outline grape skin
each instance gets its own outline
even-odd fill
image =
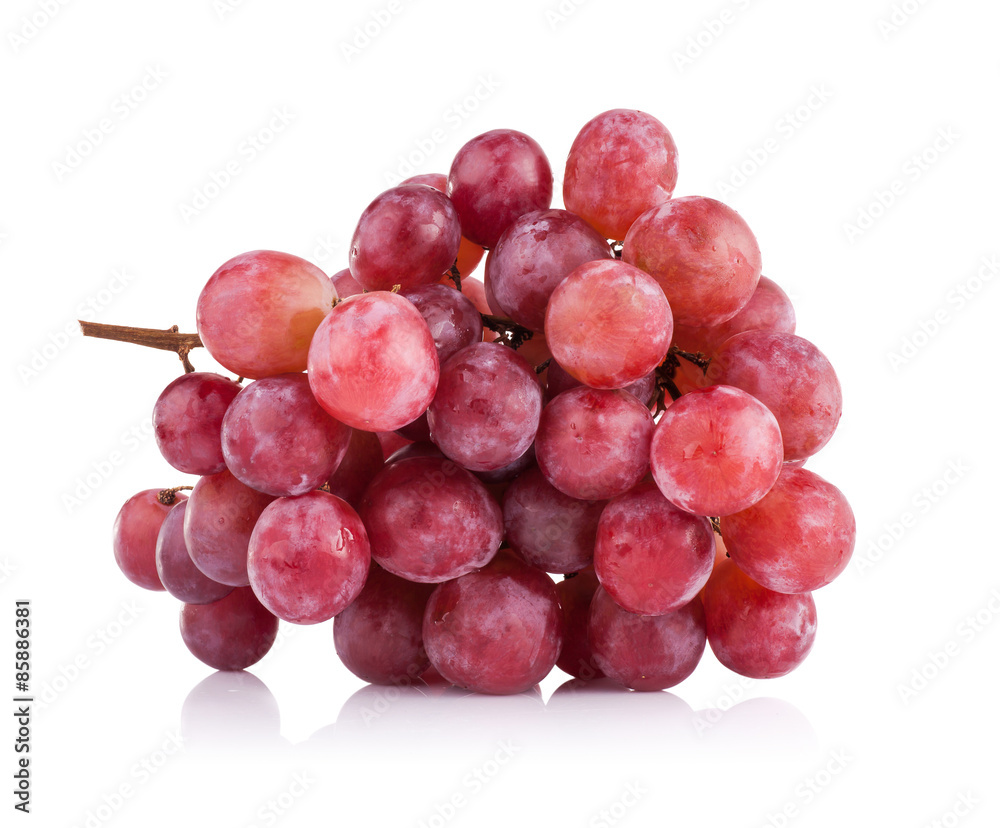
[[[435,343],[439,364],[443,365],[449,358],[463,348],[483,340],[483,329],[482,318],[472,301],[460,292],[442,284],[435,284],[401,291],[402,295],[414,304],[428,326]]]
[[[155,561],[157,573],[164,588],[169,594],[183,602],[195,604],[210,603],[220,599],[232,591],[233,587],[212,581],[195,566],[188,553],[183,533],[184,516],[188,500],[183,497],[169,510],[160,528],[156,543]]]
[[[630,228],[624,240],[623,260],[642,269],[656,280],[669,300],[675,323],[693,327],[718,325],[735,316],[749,301],[757,286],[761,273],[761,255],[756,239],[744,220],[734,210],[714,199],[696,196],[689,196],[670,200],[642,214]]]
[[[433,337],[417,309],[405,298],[386,291],[377,291],[348,298],[336,306],[319,327],[309,350],[308,369],[309,382],[315,398],[331,416],[350,427],[371,431],[393,431],[413,421],[428,407],[438,386],[439,368]]]
[[[563,612],[565,627],[564,643],[556,665],[562,670],[570,675],[583,680],[602,678],[603,674],[594,661],[588,638],[588,629],[591,603],[594,595],[600,584],[592,568],[587,568],[556,583],[555,588]]]
[[[422,640],[422,627],[425,607],[435,585],[413,583],[386,571],[373,562],[364,587],[356,599],[334,618],[333,635],[336,651],[341,660],[352,673],[367,682],[384,685],[411,685],[430,665]]]
[[[526,213],[550,207],[553,191],[553,178],[550,165],[541,147],[527,135],[511,129],[497,129],[475,137],[460,148],[453,161],[448,176],[447,192],[460,216],[463,236],[488,249],[494,247],[501,235],[513,221]]]
[[[567,159],[563,187],[564,202],[567,209],[583,217],[607,239],[623,240],[629,228],[640,214],[671,197],[677,180],[677,147],[667,128],[653,116],[637,110],[615,109],[600,114],[589,121],[576,136]]]
[[[381,443],[375,433],[355,429],[351,429],[347,451],[328,482],[331,494],[343,499],[356,509],[365,490],[384,465],[384,460]]]
[[[547,367],[546,384],[546,402],[550,401],[564,391],[583,385],[580,381],[568,373],[553,359]],[[657,378],[655,370],[645,376],[625,386],[621,389],[635,397],[645,405],[649,405],[653,400],[657,385]]]
[[[623,262],[610,260],[586,263],[573,270],[555,289],[550,297],[545,319],[546,337],[553,356],[566,371],[579,381],[593,388],[622,388],[646,376],[662,362],[669,348],[673,327],[671,307],[659,286],[649,275]]]
[[[156,569],[156,547],[158,534],[164,521],[172,506],[160,503],[158,499],[159,489],[149,489],[138,493],[127,500],[116,517],[113,529],[113,550],[115,559],[120,569],[130,581],[143,588],[154,591],[165,590]],[[186,499],[185,495],[176,494],[175,504]]]
[[[829,583],[846,568],[854,549],[856,530],[855,518],[847,500],[838,488],[809,470],[785,467],[767,495],[748,509],[721,519],[720,528],[731,558],[748,576],[765,588],[782,593],[809,593]]]
[[[780,429],[774,416],[767,407],[749,394],[736,388],[719,385],[694,390],[680,397],[665,411],[653,434],[650,461],[653,477],[664,496],[681,508],[699,515],[723,516],[746,509],[765,495],[777,479],[782,467],[783,451]]]
[[[396,285],[409,289],[438,282],[454,263],[459,250],[461,231],[459,216],[448,197],[433,188],[418,184],[398,186],[383,192],[373,200],[361,215],[352,238],[350,253],[350,270],[356,281],[369,291],[390,290]]]
[[[474,271],[486,252],[483,247],[462,236],[455,264],[460,276],[463,281]],[[415,184],[421,184],[432,187],[442,193],[447,194],[447,176],[442,173],[431,173],[413,176],[403,181],[402,185]],[[450,275],[446,275],[444,281],[451,282]]]
[[[714,533],[708,520],[680,509],[665,498],[653,483],[645,482],[607,503],[599,519],[594,552],[595,572],[602,586],[616,603],[627,611],[649,616],[663,615],[678,609],[691,601],[710,577],[715,553]]]
[[[525,214],[510,225],[489,253],[486,286],[491,292],[500,311],[517,323],[537,332],[544,331],[546,309],[549,298],[561,281],[580,265],[594,260],[612,260],[609,243],[580,217],[565,210],[552,209]]]
[[[371,560],[369,540],[366,529],[357,513],[344,501],[326,492],[313,491],[301,496],[277,499],[264,510],[257,522],[249,544],[248,571],[250,584],[261,603],[277,617],[295,624],[314,624],[329,620],[351,603],[363,589]]]
[[[452,356],[442,368],[437,392],[427,411],[431,439],[448,457],[471,471],[492,471],[508,465],[523,455],[535,438],[542,406],[542,392],[535,374],[523,357],[507,346],[485,342],[471,345]]]
[[[431,663],[447,681],[471,691],[497,695],[520,693],[533,687],[551,671],[559,655],[564,635],[564,622],[554,585],[547,575],[507,554],[501,554],[483,569],[440,584],[429,598],[423,621],[423,641]]]
[[[536,460],[541,471],[554,487],[570,497],[587,500],[606,500],[625,493],[647,473],[654,423],[650,411],[633,396],[621,390],[599,390],[581,386],[558,395],[543,409],[535,443]]]
[[[271,648],[276,640],[279,624],[278,619],[264,608],[249,587],[238,587],[221,599],[207,604],[185,604],[180,611],[180,628],[182,639],[191,653],[201,661],[216,670],[229,671],[243,670],[259,661]]]
[[[802,460],[818,452],[832,438],[842,413],[842,394],[840,384],[832,365],[813,343],[797,335],[767,331],[749,331],[731,337],[714,353],[707,377],[708,381],[737,387],[756,397],[772,411],[780,427],[783,443],[785,460]]]
[[[239,255],[223,264],[210,278],[200,294],[197,305],[197,328],[203,344],[215,360],[238,376],[256,379],[273,375],[305,370],[311,340],[318,326],[330,311],[336,294],[331,279],[317,267],[297,256],[273,251],[259,250]]]
[[[704,652],[706,640],[705,617],[700,599],[696,597],[689,603],[672,612],[657,616],[644,616],[628,612],[615,603],[605,589],[599,588],[592,599],[589,622],[588,635],[595,663],[607,677],[633,690],[644,691],[662,690],[680,683],[694,671]]]
[[[426,583],[436,583],[454,578],[486,565],[497,552],[504,534],[501,508],[473,475],[449,460],[430,455],[400,460],[387,465],[372,482],[362,500],[359,512],[369,533],[372,555],[383,568],[408,580]]]
[[[551,485],[537,467],[533,467],[518,476],[507,489],[503,497],[505,536],[508,542],[527,563],[549,573],[570,573],[579,571],[592,564],[598,523],[606,502],[581,500],[567,496]]]
[[[218,473],[226,468],[221,442],[222,421],[228,407],[241,390],[239,384],[216,373],[202,372],[190,372],[170,382],[154,403],[152,419],[156,443],[165,460],[172,466],[182,472],[199,475]]]
[[[732,559],[721,561],[706,586],[703,598],[709,644],[720,662],[737,673],[755,679],[775,678],[787,674],[804,660],[813,646],[817,627],[817,617],[815,603],[810,593],[790,595],[777,593],[762,587],[742,572]]]
[[[258,492],[246,486],[227,470],[214,475],[202,477],[194,486],[184,518],[184,538],[191,558],[197,568],[214,581],[236,587],[248,585],[247,556],[251,534],[259,516],[273,500],[273,496]]]

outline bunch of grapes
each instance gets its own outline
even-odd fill
[[[484,694],[518,693],[536,684],[556,666],[578,678],[606,677],[635,690],[667,689],[691,675],[709,643],[720,662],[745,677],[782,676],[803,661],[815,640],[816,610],[811,593],[843,572],[854,547],[855,519],[841,491],[802,465],[829,441],[841,416],[841,389],[831,364],[813,344],[796,334],[792,304],[778,285],[763,276],[756,237],[737,212],[710,197],[675,197],[677,150],[666,126],[642,111],[612,110],[593,118],[577,135],[567,159],[561,209],[552,209],[553,175],[540,145],[523,133],[503,128],[475,137],[459,150],[447,175],[421,175],[382,193],[362,212],[350,244],[349,267],[331,277],[300,257],[272,251],[247,252],[223,264],[209,279],[196,303],[199,341],[239,382],[214,373],[190,372],[171,382],[156,401],[153,416],[157,445],[171,467],[200,477],[188,498],[176,489],[142,491],[125,503],[114,526],[115,559],[131,582],[179,598],[181,638],[196,657],[217,670],[240,670],[257,662],[275,641],[279,619],[295,624],[331,623],[336,652],[350,671],[373,684],[442,680]],[[484,281],[469,277],[486,252]]]

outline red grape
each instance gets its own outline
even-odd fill
[[[312,491],[297,497],[280,498],[269,505],[258,519],[249,544],[248,569],[250,584],[258,598],[268,610],[283,620],[298,624],[315,624],[331,619],[357,597],[365,583],[371,559],[369,542],[366,529],[357,513],[343,500],[325,492]]]
[[[310,385],[317,400],[334,418],[352,427],[370,431],[392,431],[416,419],[429,405],[437,388],[439,367],[432,335],[417,309],[405,298],[385,290],[352,297],[338,304],[318,328],[309,352],[308,371]]]
[[[428,600],[423,623],[423,641],[431,663],[445,679],[458,686],[476,692],[495,694],[515,694],[530,689],[547,675],[555,664],[562,645],[564,622],[554,585],[547,575],[504,553],[482,569],[439,585]]]
[[[559,395],[543,409],[535,444],[535,452],[539,468],[553,486],[570,497],[589,500],[605,500],[622,494],[636,484],[648,472],[650,447],[654,426],[651,412],[631,395],[621,390],[598,390],[581,385]]]
[[[276,496],[294,496],[318,488],[330,478],[347,451],[351,430],[327,414],[314,398],[306,374],[285,374],[258,380],[242,390],[230,407],[222,424],[223,449],[227,467],[244,484],[259,491]]]
[[[667,128],[653,116],[637,110],[615,109],[600,114],[586,124],[574,140],[567,161],[563,186],[564,201],[568,209],[581,216],[608,239],[623,240],[629,228],[640,214],[671,197],[677,178],[677,148]]]
[[[542,392],[534,372],[524,358],[511,348],[495,343],[477,343],[463,349],[450,358],[442,368],[437,392],[427,412],[431,438],[449,458],[473,471],[490,471],[506,466],[521,457],[534,440],[542,405]]]
[[[162,591],[164,587],[157,572],[156,561],[156,550],[157,538],[163,523],[172,506],[160,503],[158,499],[160,489],[149,489],[132,496],[121,508],[115,520],[113,531],[113,548],[115,559],[119,567],[128,579],[139,586],[149,590]],[[186,500],[186,496],[178,494],[174,502]]]
[[[226,468],[221,443],[222,420],[231,402],[242,389],[239,384],[216,373],[194,372],[185,374],[171,382],[160,395],[153,408],[153,424],[156,443],[161,453],[170,465],[183,472],[197,475],[214,474]]]
[[[696,196],[689,196],[670,200],[642,214],[630,228],[624,240],[623,260],[640,268],[656,280],[669,300],[675,322],[692,327],[717,325],[733,317],[749,302],[761,276],[761,258],[756,239],[744,220],[734,210],[714,199]]]
[[[512,223],[503,234],[489,255],[486,287],[491,291],[499,310],[519,324],[537,332],[544,330],[546,308],[550,295],[563,279],[580,265],[595,260],[610,260],[612,256],[609,243],[580,217],[565,210],[552,209],[525,214]]]
[[[783,454],[781,435],[777,422],[768,408],[749,394],[736,388],[719,385],[694,390],[680,397],[663,413],[652,438],[650,463],[653,476],[661,492],[674,504],[694,514],[718,516],[731,514],[747,508],[762,498],[774,484],[782,468]]]
[[[209,603],[220,599],[232,591],[234,587],[215,582],[203,574],[194,564],[188,552],[183,533],[184,516],[188,501],[184,498],[170,509],[162,523],[157,539],[155,557],[157,573],[163,586],[170,595],[186,603],[198,604]]]
[[[815,603],[810,593],[790,595],[777,593],[762,587],[742,572],[732,560],[725,560],[716,569],[705,588],[703,597],[708,641],[719,661],[734,672],[756,679],[773,678],[785,675],[799,665],[809,653],[815,638],[817,619]]]
[[[338,298],[343,299],[353,295],[360,294],[365,291],[363,287],[354,277],[348,267],[334,274],[331,278]]]
[[[314,332],[332,307],[335,291],[330,278],[317,267],[299,257],[274,251],[252,251],[229,260],[212,275],[200,294],[197,305],[197,328],[204,345],[215,360],[238,376],[256,378],[305,370],[309,348]]]
[[[605,501],[586,501],[567,496],[551,485],[536,466],[518,476],[507,489],[503,498],[503,512],[506,539],[526,562],[544,571],[556,573],[570,573],[579,571],[592,564],[598,523]]]
[[[462,280],[472,273],[481,260],[485,252],[484,248],[462,236],[455,264]],[[442,173],[431,173],[414,176],[403,181],[402,185],[415,184],[421,184],[432,187],[442,193],[447,193],[447,176]],[[447,275],[446,280],[451,278]]]
[[[202,477],[196,484],[191,494],[184,521],[184,538],[189,554],[196,567],[212,580],[232,586],[248,586],[247,555],[251,534],[259,516],[275,498],[247,487],[227,470],[214,475]]]
[[[717,325],[694,328],[675,324],[673,342],[680,349],[709,356],[730,337],[749,330],[768,330],[786,333],[795,333],[795,313],[789,297],[776,283],[762,275],[748,303],[732,318]]]
[[[430,187],[418,184],[400,186],[387,190],[374,199],[361,215],[353,236],[350,253],[350,270],[355,279],[368,291],[391,290],[396,284],[407,289],[438,282],[456,260],[461,237],[461,226],[458,213],[446,195]]]
[[[384,465],[384,458],[380,441],[375,433],[352,429],[346,453],[328,483],[332,494],[348,502],[352,507],[356,508],[365,490]]]
[[[483,335],[482,319],[472,300],[453,288],[442,284],[434,284],[399,292],[415,306],[428,326],[435,343],[439,364],[443,365],[454,353],[476,342],[482,341]]]
[[[577,678],[589,680],[603,677],[603,674],[594,662],[588,636],[590,609],[593,597],[600,584],[592,568],[587,568],[555,584],[555,588],[563,613],[565,628],[564,643],[556,665],[565,672]]]
[[[510,129],[498,129],[480,135],[466,143],[456,154],[449,173],[447,191],[461,219],[462,234],[472,241],[487,248],[495,246],[500,236],[515,219],[528,212],[547,209],[552,202],[553,178],[549,163],[540,146],[527,135]]]
[[[212,668],[227,671],[242,670],[258,662],[271,648],[277,636],[279,621],[263,607],[249,587],[239,587],[223,598],[208,604],[184,604],[180,614],[180,629],[183,641],[193,655]]]
[[[334,646],[340,658],[350,671],[363,680],[377,684],[411,684],[427,670],[430,663],[422,642],[422,627],[425,607],[435,585],[409,582],[383,569],[373,562],[363,589],[356,599],[335,617],[333,627]]]
[[[546,399],[550,401],[564,391],[583,385],[580,381],[568,373],[553,359],[549,364],[547,368]],[[657,378],[655,370],[645,376],[625,386],[621,389],[635,397],[646,406],[653,400],[657,384]]]
[[[373,558],[385,569],[411,581],[435,583],[454,578],[484,566],[497,552],[503,536],[503,519],[500,507],[472,474],[446,459],[430,456],[401,460],[387,465],[371,483],[361,502],[360,514],[368,530]]]
[[[623,262],[611,260],[585,263],[567,276],[551,294],[545,319],[546,336],[553,356],[566,371],[584,384],[596,388],[621,388],[649,374],[663,361],[669,348],[673,325],[670,305],[659,286],[649,275]]]
[[[594,553],[594,567],[600,583],[617,604],[630,612],[652,616],[670,613],[690,602],[704,585],[711,574],[715,553],[714,533],[707,519],[682,510],[667,500],[652,482],[644,482],[608,503],[600,517]]]
[[[662,690],[678,684],[692,673],[703,655],[706,641],[705,619],[701,601],[697,597],[677,610],[663,615],[647,616],[630,613],[616,604],[606,590],[599,588],[592,599],[589,622],[589,639],[594,662],[607,677],[633,690],[646,691]]]
[[[721,520],[721,531],[731,558],[751,578],[765,588],[782,593],[802,593],[817,589],[831,582],[847,565],[853,552],[856,532],[855,518],[848,502],[839,489],[807,469],[784,468],[768,494],[753,506]]]
[[[756,397],[772,411],[780,427],[786,460],[799,460],[813,455],[829,442],[838,424],[842,411],[842,393],[835,371],[826,357],[809,341],[793,334],[765,331],[749,331],[730,338],[713,355],[708,375],[710,381],[737,387]]]

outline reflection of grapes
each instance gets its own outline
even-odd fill
[[[669,130],[651,115],[614,109],[594,118],[578,133],[567,158],[563,187],[566,209],[552,208],[553,173],[541,146],[522,132],[500,128],[467,141],[445,174],[420,174],[374,197],[357,221],[346,267],[329,276],[297,256],[260,249],[228,260],[211,276],[197,300],[198,335],[84,323],[84,333],[177,351],[189,373],[167,385],[154,406],[155,439],[165,460],[180,472],[201,475],[188,499],[171,489],[141,491],[123,506],[113,529],[115,560],[131,582],[181,599],[181,635],[194,656],[220,670],[242,670],[263,657],[275,640],[278,618],[297,624],[333,623],[335,649],[348,669],[368,682],[401,685],[432,680],[495,695],[532,689],[555,665],[582,680],[601,676],[639,691],[672,687],[693,672],[708,642],[723,665],[750,677],[775,677],[794,669],[810,651],[817,619],[812,593],[842,573],[854,548],[855,519],[841,491],[801,465],[831,439],[841,416],[840,382],[825,355],[795,332],[795,312],[782,288],[762,276],[759,243],[741,216],[715,199],[674,195],[678,154]],[[188,352],[201,345],[239,380],[190,368]],[[484,254],[483,280],[468,277]]]

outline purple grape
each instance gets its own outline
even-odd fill
[[[439,361],[442,365],[456,352],[483,339],[482,318],[472,301],[454,288],[441,284],[433,284],[401,291],[400,294],[413,303],[427,324],[434,341]]]
[[[185,603],[196,604],[211,603],[224,597],[233,590],[232,586],[218,583],[205,576],[194,564],[188,552],[183,533],[184,516],[188,502],[185,497],[170,509],[160,528],[156,544],[156,569],[161,582],[168,593]]]
[[[185,473],[202,475],[219,473],[226,467],[221,444],[221,432],[223,418],[231,402],[242,389],[239,384],[216,373],[192,372],[175,379],[161,393],[153,408],[153,424],[156,443],[161,453],[170,465]]]
[[[264,608],[248,586],[235,589],[223,598],[209,604],[184,604],[180,614],[180,629],[182,638],[191,653],[213,669],[230,671],[242,670],[256,663],[270,650],[276,638],[279,624],[278,619]]]
[[[593,597],[600,584],[592,568],[587,568],[566,578],[555,585],[556,590],[563,613],[565,625],[565,639],[557,664],[561,670],[579,679],[590,680],[603,677],[603,673],[594,661],[588,636],[590,609]]]

